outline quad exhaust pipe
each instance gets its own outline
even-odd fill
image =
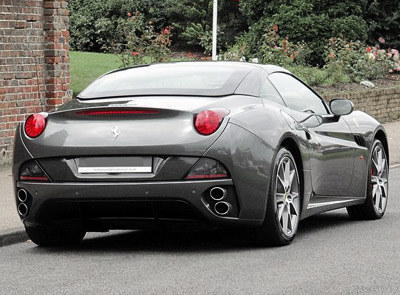
[[[215,201],[219,201],[224,200],[227,194],[227,190],[223,188],[219,187],[213,187],[210,191],[210,197]]]
[[[23,203],[27,201],[28,198],[28,194],[26,190],[24,189],[20,189],[19,191],[18,189],[17,196],[19,201]]]
[[[228,214],[232,209],[232,205],[228,202],[222,200],[225,200],[227,196],[227,191],[225,188],[219,187],[214,187],[210,190],[209,194],[212,200],[216,202],[214,205],[214,212],[220,216],[224,216]]]
[[[28,207],[30,195],[29,194],[25,189],[19,189],[17,192],[17,198],[19,202],[19,203],[17,206],[18,213],[19,213],[21,217],[25,217],[28,215],[29,211],[29,207]]]
[[[214,209],[217,214],[222,216],[226,215],[231,211],[232,207],[232,205],[230,203],[222,201],[219,202],[218,202],[214,205]]]
[[[18,206],[18,212],[21,216],[25,217],[28,213],[28,206],[26,204],[22,203],[21,202]]]

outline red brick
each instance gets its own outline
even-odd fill
[[[2,33],[0,48],[0,120],[2,129],[6,128],[8,132],[0,134],[0,145],[11,150],[16,122],[25,120],[27,114],[39,112],[45,109],[51,109],[69,99],[69,66],[68,47],[69,33],[67,29],[69,20],[67,7],[68,1],[60,0],[1,0],[0,15],[0,26]],[[42,107],[42,98],[47,103]]]

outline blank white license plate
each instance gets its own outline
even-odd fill
[[[79,158],[79,162],[78,173],[84,174],[95,173],[152,173],[152,157],[85,157],[83,158]]]

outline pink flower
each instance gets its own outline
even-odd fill
[[[132,55],[136,57],[138,54],[135,50],[134,52],[133,50]]]
[[[389,69],[389,73],[393,73],[393,70],[391,69]]]
[[[379,37],[378,42],[382,43],[380,44],[385,44],[385,39],[383,37]]]
[[[400,67],[398,67],[397,66],[396,71],[400,72]]]
[[[131,17],[132,15],[131,11],[130,13],[129,11],[127,14],[128,17]]]
[[[369,46],[366,47],[366,52],[370,53],[372,50],[373,49]]]

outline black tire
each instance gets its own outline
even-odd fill
[[[77,244],[82,241],[86,233],[85,231],[76,229],[53,228],[39,227],[25,227],[28,236],[33,242],[39,246],[47,247],[56,246],[72,245]]]
[[[265,218],[262,226],[257,229],[257,240],[263,246],[282,246],[290,244],[293,240],[297,232],[298,224],[300,219],[301,203],[301,188],[299,175],[295,159],[290,152],[285,148],[281,148],[278,152],[275,160],[270,185],[267,203],[267,208]],[[287,169],[293,168],[293,178],[289,188],[285,188],[281,176],[279,176],[288,163],[290,163]],[[288,220],[284,223],[284,219],[285,209],[287,212],[287,216]],[[290,222],[290,227],[289,224],[290,219],[294,223]],[[281,194],[283,190],[285,193]]]
[[[367,193],[365,203],[361,205],[351,206],[346,208],[349,215],[352,219],[359,220],[373,220],[382,218],[386,210],[388,197],[388,175],[389,171],[387,158],[385,150],[382,144],[379,140],[375,140],[372,147],[368,165],[367,188]],[[380,166],[374,158],[379,156],[380,152],[385,163],[383,168],[377,166]],[[386,183],[386,190],[384,187]],[[378,194],[382,194],[379,197]]]

